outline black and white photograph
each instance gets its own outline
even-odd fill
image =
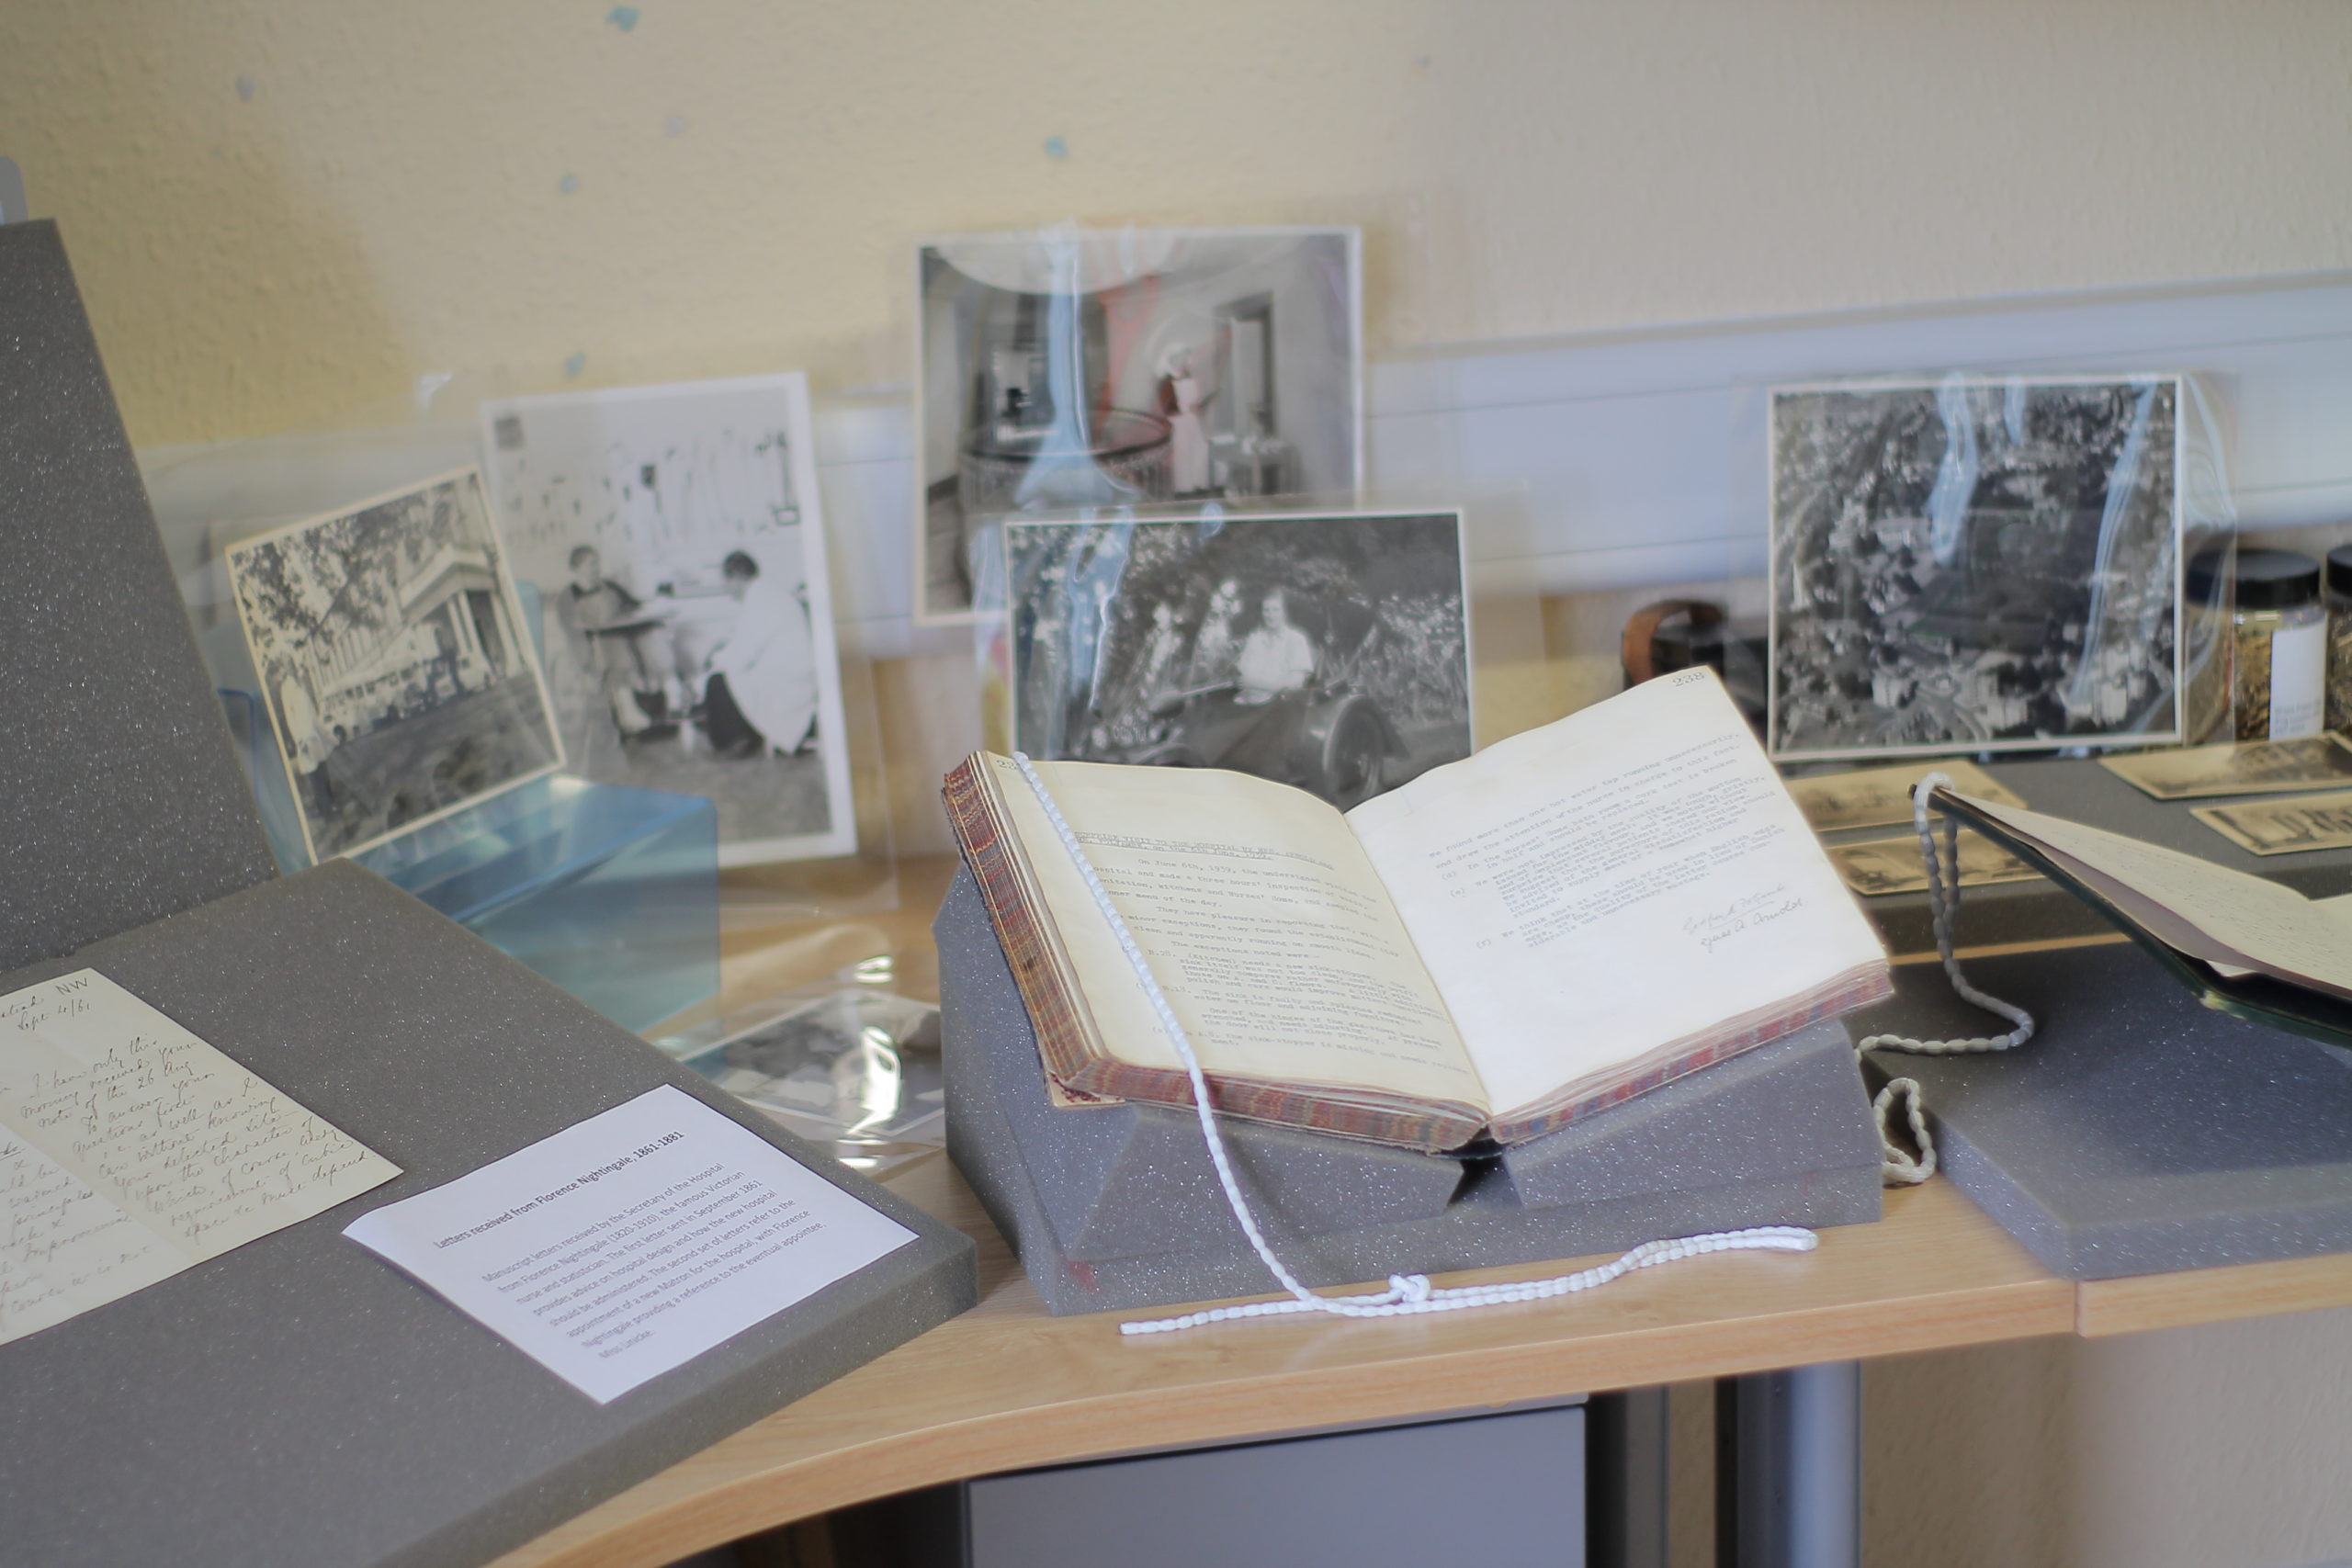
[[[1018,747],[1034,757],[1236,770],[1298,786],[1344,809],[1470,752],[1473,741],[1466,584],[1461,513],[1448,513],[1242,516],[1117,523],[1014,521],[1005,528],[1013,730]]]
[[[855,830],[842,684],[805,377],[796,374],[540,396],[484,403],[481,433],[498,526],[527,600],[536,600],[554,705],[572,772],[598,782],[703,795],[715,803],[723,867],[852,853]]]
[[[926,241],[917,250],[918,482],[915,613],[921,624],[964,624],[973,619],[974,556],[983,520],[1003,513],[1291,495],[1352,495],[1362,479],[1360,235],[1352,227],[1217,230],[1137,229],[964,236]]]
[[[323,516],[285,525],[228,546],[223,552],[233,600],[264,691],[309,853],[314,862],[359,852],[558,768],[563,759],[547,691],[512,580],[492,533],[478,471],[469,468]]]
[[[652,1043],[853,1168],[872,1176],[908,1163],[944,1143],[945,1096],[937,1007],[872,987],[791,993]]]
[[[2181,679],[2180,379],[2172,376],[1969,378],[1780,387],[1770,394],[1770,750],[1784,759],[2147,743],[2179,739]]]

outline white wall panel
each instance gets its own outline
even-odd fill
[[[1367,374],[1368,477],[1374,488],[1426,501],[1450,497],[1510,513],[1508,525],[1474,533],[1474,550],[1555,593],[1668,585],[1759,574],[1764,569],[1761,389],[1776,382],[1837,376],[1940,372],[2192,371],[2208,378],[2233,446],[2229,467],[2245,525],[2274,528],[2352,520],[2352,274],[2127,295],[2084,295],[1922,313],[1822,317],[1435,351],[1374,364]],[[876,656],[963,647],[961,632],[911,632],[908,623],[911,433],[902,403],[871,399],[819,412],[820,468],[849,585],[842,610]]]

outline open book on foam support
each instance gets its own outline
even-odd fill
[[[1718,681],[1702,669],[1663,678],[1438,770],[1343,814],[1306,792],[1239,773],[1068,762],[1035,763],[1194,1043],[1221,1111],[1432,1151],[1529,1139],[1726,1057],[1891,994],[1884,952]],[[1014,760],[981,752],[948,775],[947,808],[1035,1025],[1047,1076],[1075,1096],[1190,1103],[1187,1077],[1132,968]]]
[[[2279,883],[2218,865],[2199,857],[2083,824],[1939,788],[1931,802],[1968,822],[2107,915],[2212,1008],[2343,1046],[2352,1045],[2352,897],[2314,899]]]

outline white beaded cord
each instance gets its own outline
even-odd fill
[[[1812,1251],[1818,1244],[1815,1233],[1799,1226],[1769,1226],[1648,1242],[1611,1262],[1571,1275],[1538,1280],[1437,1288],[1423,1275],[1391,1275],[1385,1292],[1341,1297],[1320,1296],[1303,1285],[1272,1251],[1239,1187],[1196,1053],[1125,922],[1028,756],[1016,750],[1012,755],[1132,966],[1154,1010],[1186,1067],[1199,1125],[1229,1208],[1262,1264],[1292,1299],[1215,1308],[1170,1318],[1123,1322],[1119,1331],[1126,1336],[1169,1333],[1223,1321],[1307,1312],[1358,1317],[1393,1316],[1456,1311],[1565,1295],[1605,1284],[1634,1270],[1694,1256],[1735,1250]]]
[[[1929,1041],[1886,1033],[1863,1038],[1857,1046],[1857,1055],[1878,1049],[1921,1055],[1951,1055],[2005,1051],[2025,1043],[2034,1033],[2035,1022],[2028,1011],[1982,991],[1967,980],[1956,957],[1954,931],[1961,898],[1958,845],[1959,818],[1946,812],[1944,852],[1939,858],[1928,813],[1933,790],[1952,784],[1948,774],[1932,771],[1922,777],[1913,792],[1914,821],[1925,865],[1932,921],[1941,964],[1956,994],[1974,1006],[2009,1020],[2014,1028],[2001,1035]],[[1937,1152],[1926,1117],[1922,1090],[1915,1079],[1891,1078],[1875,1098],[1872,1108],[1882,1141],[1882,1180],[1889,1185],[1916,1185],[1931,1179],[1938,1167]],[[1916,1157],[1889,1135],[1889,1122],[1898,1103],[1903,1107],[1909,1133],[1919,1152]]]

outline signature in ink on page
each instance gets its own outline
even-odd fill
[[[1741,897],[1723,908],[1690,918],[1683,922],[1683,933],[1698,942],[1703,950],[1712,954],[1717,943],[1742,933],[1765,926],[1803,908],[1804,896],[1791,894],[1783,883]]]

